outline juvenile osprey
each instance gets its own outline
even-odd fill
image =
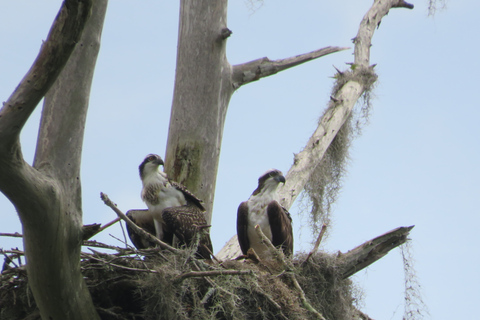
[[[153,154],[149,154],[139,166],[140,176],[143,186],[141,194],[143,201],[147,204],[150,214],[152,215],[157,237],[168,244],[172,244],[174,234],[179,240],[181,245],[186,244],[188,247],[195,238],[197,232],[201,232],[197,255],[202,258],[210,259],[209,249],[211,253],[213,251],[208,230],[200,230],[201,228],[205,229],[207,224],[205,218],[205,209],[200,200],[182,185],[169,179],[165,173],[159,170],[159,166],[164,165],[164,163],[160,156]]]
[[[259,257],[268,258],[268,253],[264,244],[263,245],[254,228],[258,224],[263,232],[276,247],[281,247],[286,256],[291,256],[293,252],[293,241],[292,220],[288,211],[279,204],[277,200],[276,191],[280,182],[285,183],[285,178],[279,170],[271,169],[262,175],[258,180],[258,186],[248,200],[241,203],[238,208],[237,217],[237,233],[238,239],[242,252],[246,255],[249,248],[253,248]]]

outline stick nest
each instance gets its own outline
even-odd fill
[[[341,278],[336,271],[336,256],[323,253],[312,256],[304,263],[306,254],[297,254],[291,263],[291,271],[273,271],[275,266],[267,266],[261,263],[254,263],[249,260],[226,261],[221,264],[211,263],[195,259],[191,250],[180,250],[180,254],[154,249],[138,251],[133,249],[116,248],[116,253],[110,254],[103,253],[90,249],[92,253],[81,253],[81,269],[101,319],[127,319],[131,320],[150,319],[314,319],[318,317],[302,305],[299,292],[292,282],[291,274],[294,273],[310,304],[327,319],[356,319],[356,300],[352,297],[354,290],[350,280]],[[26,266],[14,261],[23,253],[12,253],[8,255],[3,252],[6,258],[0,278],[0,319],[41,319],[28,285]]]

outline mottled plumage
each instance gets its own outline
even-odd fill
[[[156,232],[154,223],[152,215],[146,210],[129,210],[126,214],[135,224],[147,232],[156,237]],[[126,228],[127,232],[132,242],[137,249],[144,249],[148,248],[155,247],[155,243],[149,241],[140,236],[130,228],[127,223]],[[163,241],[167,243],[172,243],[173,234],[164,234],[164,238]]]
[[[279,170],[273,169],[268,171],[259,178],[257,187],[248,200],[241,203],[237,212],[237,235],[240,246],[243,253],[247,254],[248,249],[253,248],[259,257],[264,259],[269,257],[268,252],[253,228],[258,224],[267,238],[268,237],[274,246],[282,248],[285,255],[290,256],[293,254],[293,241],[292,220],[289,212],[278,203],[276,192],[279,183],[285,183],[285,178]]]
[[[153,154],[149,154],[144,160],[139,167],[140,175],[143,186],[141,196],[143,200],[148,206],[148,211],[152,218],[156,236],[161,240],[169,244],[173,245],[173,234],[179,239],[180,244],[189,246],[196,239],[195,234],[201,230],[197,255],[202,258],[209,259],[210,255],[209,250],[213,253],[208,227],[206,227],[205,210],[201,200],[199,199],[182,185],[169,179],[165,173],[159,170],[159,166],[164,164],[160,156]]]

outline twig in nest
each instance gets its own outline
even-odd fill
[[[206,304],[207,302],[214,293],[215,293],[216,289],[212,287],[210,287],[207,292],[204,296],[200,302],[202,304]]]
[[[314,247],[307,257],[302,263],[302,265],[307,262],[312,255],[316,253],[323,237],[327,227],[328,226],[324,223],[322,226],[321,230]]]
[[[149,269],[144,269],[129,267],[116,264],[110,262],[103,259],[97,257],[93,255],[85,253],[82,253],[83,256],[103,263],[107,265],[122,269],[139,272],[145,272],[154,273],[158,273],[158,271],[157,270]]]
[[[107,228],[120,221],[121,219],[122,218],[118,217],[117,218],[104,225],[99,229],[97,233],[99,233],[106,229]]]
[[[222,263],[222,261],[218,260],[211,250],[207,247],[209,246],[203,245],[201,246],[206,249],[214,260],[219,264],[221,265]]]
[[[270,267],[259,257],[253,248],[249,248],[247,252],[247,253],[246,257],[249,259],[265,268],[269,273],[273,275],[274,274]]]
[[[300,293],[300,298],[304,307],[309,311],[316,315],[317,318],[321,320],[326,320],[321,313],[318,312],[307,300],[304,292],[297,280],[294,273],[289,273],[290,278],[298,292]]]
[[[130,249],[126,249],[115,246],[105,244],[97,241],[91,240],[85,240],[82,245],[84,246],[101,248],[114,250],[123,254],[124,253]]]
[[[269,249],[274,256],[282,265],[284,269],[290,271],[291,269],[285,259],[285,256],[282,251],[275,248],[271,242],[264,234],[261,229],[259,225],[255,225],[255,229],[257,233],[262,240],[263,243],[266,244]],[[322,314],[317,311],[307,300],[305,294],[303,290],[299,284],[296,278],[295,273],[291,272],[287,272],[286,274],[290,278],[300,295],[300,298],[304,307],[309,311],[315,314],[317,318],[321,320],[325,320]]]
[[[24,255],[26,254],[22,251],[17,249],[8,250],[4,250],[0,248],[0,253],[12,254],[19,255]]]
[[[285,258],[285,256],[282,250],[276,248],[271,242],[265,235],[261,229],[260,225],[255,225],[255,230],[257,234],[261,239],[263,244],[265,244],[273,257],[282,265],[282,268],[286,269],[286,268],[290,269],[287,264]]]
[[[283,315],[282,308],[270,295],[263,291],[263,289],[259,286],[258,282],[255,282],[256,288],[256,290],[254,290],[257,294],[261,295],[268,301],[277,309],[279,313],[277,316],[278,317],[282,317],[280,318],[289,320],[288,319],[284,314]]]
[[[162,248],[170,251],[175,253],[179,252],[179,250],[170,246],[166,243],[148,233],[139,227],[132,221],[120,210],[117,207],[109,198],[107,194],[101,193],[101,198],[107,206],[108,206],[123,220],[124,220],[131,229],[140,236],[147,240],[152,242],[158,245]]]
[[[176,282],[182,282],[184,279],[192,277],[209,277],[213,276],[232,275],[250,275],[254,273],[250,270],[215,270],[211,271],[193,271],[181,274],[173,281]]]
[[[0,236],[11,237],[23,237],[23,235],[18,233],[19,232],[14,232],[16,233],[0,233]]]

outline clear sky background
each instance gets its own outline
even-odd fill
[[[471,0],[456,0],[447,3],[447,9],[427,18],[427,1],[415,1],[415,10],[395,9],[386,16],[374,36],[370,59],[379,76],[370,122],[353,144],[343,189],[333,210],[329,234],[321,249],[330,252],[347,251],[372,238],[399,226],[417,225],[411,233],[415,269],[431,319],[473,319],[478,316],[477,304],[480,297],[479,249],[480,241],[476,231],[479,220],[478,200],[480,196],[479,103],[474,94],[478,90],[480,69],[478,42],[480,2]],[[84,223],[106,223],[117,217],[98,197],[104,191],[123,210],[145,207],[140,198],[141,183],[138,174],[138,166],[147,153],[157,153],[164,157],[173,89],[178,25],[178,1],[138,1],[110,0],[92,90],[83,153],[82,168]],[[211,232],[215,253],[235,232],[236,211],[240,202],[248,198],[257,185],[257,179],[266,169],[274,167],[286,173],[292,164],[293,154],[303,149],[329,99],[334,68],[345,69],[354,49],[331,55],[247,85],[236,92],[230,103],[223,140]],[[306,1],[267,0],[254,13],[249,9],[249,2],[230,0],[228,26],[234,32],[228,40],[228,59],[232,65],[267,56],[272,59],[284,58],[332,45],[353,47],[351,40],[357,33],[359,23],[372,2],[362,0]],[[5,102],[33,62],[60,6],[60,1],[17,0],[1,2],[0,37],[0,96]],[[399,248],[352,278],[365,291],[363,311],[375,319],[402,319],[404,283],[402,257]],[[311,234],[306,216],[295,205],[292,210],[296,236],[295,251],[310,251]],[[14,207],[0,194],[0,232],[22,232]],[[29,163],[33,158],[40,114],[40,106],[22,133],[23,152]],[[123,239],[122,230],[118,224],[94,238],[100,241],[121,246],[110,234]],[[1,237],[0,248],[22,247],[21,240]]]

